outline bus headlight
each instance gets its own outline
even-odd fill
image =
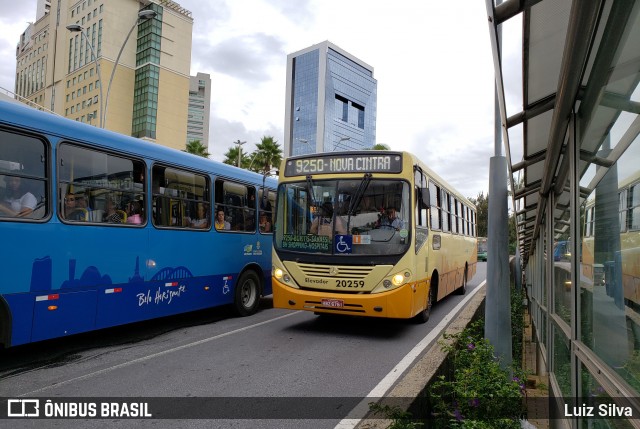
[[[405,276],[401,274],[397,274],[393,276],[391,281],[395,286],[399,286],[403,284],[405,279]]]
[[[289,283],[291,280],[290,276],[283,270],[279,268],[275,268],[274,270],[273,268],[273,274],[276,279],[284,281],[285,283]]]

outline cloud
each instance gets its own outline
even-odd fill
[[[35,21],[35,2],[15,2],[11,3],[5,0],[0,0],[0,9],[3,13],[0,17],[0,29],[2,34],[0,38],[0,56],[5,59],[0,64],[0,87],[13,92],[14,90],[16,67],[15,56],[16,58],[16,48],[22,34],[27,28],[29,24],[28,20]]]
[[[314,14],[311,0],[299,0],[295,1],[287,0],[271,0],[270,2],[271,6],[275,8],[293,23],[299,25],[310,25],[314,20]]]
[[[0,10],[2,10],[2,15],[0,18],[0,27],[2,27],[4,33],[6,30],[6,25],[12,25],[15,23],[26,28],[27,26],[27,21],[23,21],[26,16],[31,22],[35,21],[36,13],[36,1],[29,1],[21,0],[23,1],[0,0]],[[16,35],[16,43],[17,41],[19,35]]]
[[[197,59],[198,67],[202,69],[209,69],[232,77],[241,80],[250,85],[255,85],[272,79],[267,70],[278,63],[283,63],[283,57],[286,58],[286,54],[284,41],[276,36],[263,33],[255,33],[230,38],[212,45],[201,43],[194,44],[193,56]]]
[[[437,128],[431,128],[424,130],[414,138],[415,143],[411,144],[409,149],[438,175],[466,197],[476,198],[480,192],[488,193],[489,160],[494,154],[493,136],[479,133],[475,136],[466,132],[459,127],[452,124],[448,124]]]
[[[248,129],[245,124],[239,121],[225,119],[212,114],[210,120],[210,135],[209,148],[210,158],[221,161],[225,158],[224,154],[231,148],[235,146],[234,142],[238,140],[248,142],[242,146],[243,153],[252,153],[255,149],[255,145],[260,142],[262,136],[273,136],[278,143],[282,147],[283,142],[281,138],[283,131],[282,127],[272,124],[263,129]]]

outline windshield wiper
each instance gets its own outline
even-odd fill
[[[314,193],[313,187],[313,183],[311,175],[307,175],[306,178],[307,188],[307,192],[309,193],[312,205],[317,207],[317,204]]]
[[[350,202],[347,214],[348,215],[347,222],[347,232],[349,231],[350,221],[351,216],[355,213],[355,210],[359,205],[370,182],[372,177],[372,173],[365,173],[363,178],[353,197]]]

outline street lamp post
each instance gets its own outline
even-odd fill
[[[336,142],[332,151],[335,151],[341,143],[341,142],[345,141],[350,140],[350,137],[341,137],[338,142]]]
[[[242,143],[239,139],[235,142],[238,147],[238,156],[237,167],[241,167],[241,155],[242,153],[241,146],[246,143],[246,141],[242,141]]]
[[[92,45],[89,40],[88,37],[83,30],[83,27],[78,24],[71,24],[66,26],[67,29],[72,32],[80,32],[83,38],[84,37],[87,44],[90,48],[93,56],[97,74],[100,82],[99,90],[100,104],[100,117],[99,124],[100,128],[103,128],[103,119],[102,115],[103,103],[103,94],[102,89],[103,81],[101,77],[100,67],[98,62],[98,58],[93,46]]]
[[[249,169],[250,171],[253,164],[253,163],[259,156],[260,154],[264,155],[266,154],[262,151],[258,150],[258,151],[254,153],[254,156],[250,165],[249,164]],[[271,166],[271,163],[270,165],[271,159],[273,154],[269,154],[269,157],[265,159],[266,162],[264,167],[266,168],[268,163],[270,168]],[[267,171],[270,171],[270,169],[269,167],[269,170]]]
[[[137,16],[119,51],[115,60],[108,84],[106,96],[104,103],[104,112],[101,112],[101,122],[106,125],[106,121],[108,104],[111,86],[115,73],[118,64],[122,53],[127,42],[133,31],[137,26],[140,21],[145,21],[154,18],[158,13],[154,11],[149,9],[145,9],[140,11],[139,11]]]
[[[316,150],[316,148],[306,139],[302,138],[298,138],[298,142],[299,141],[304,144],[308,145],[311,149],[311,150],[313,154]]]
[[[261,151],[257,150],[259,151],[254,152],[253,157],[248,169],[249,170],[251,171],[251,168],[255,160],[261,152]]]

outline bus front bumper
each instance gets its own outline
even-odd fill
[[[416,295],[422,295],[415,293],[416,284],[406,284],[393,290],[376,294],[345,294],[326,291],[310,291],[293,288],[285,285],[273,277],[272,281],[273,291],[273,304],[275,308],[312,311],[318,313],[395,318],[409,318],[413,316],[414,300]]]

